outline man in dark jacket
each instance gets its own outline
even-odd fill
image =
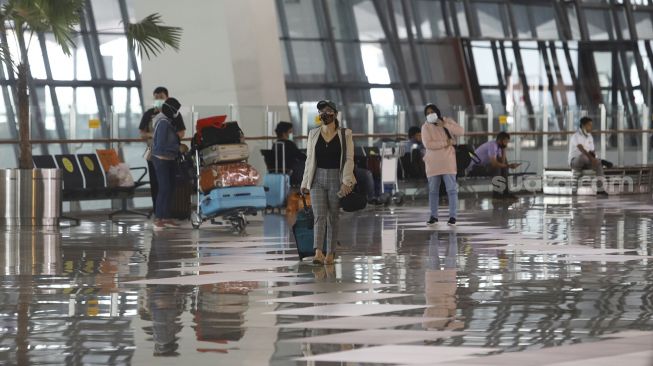
[[[292,140],[293,125],[291,123],[282,121],[277,124],[275,131],[277,138],[277,142],[282,143],[284,147],[282,148],[280,144],[275,145],[276,150],[277,162],[276,162],[279,169],[283,169],[283,150],[285,150],[285,164],[286,170],[292,170],[292,173],[290,177],[290,182],[292,186],[300,186],[304,171],[306,156],[303,152],[299,150],[296,144]]]

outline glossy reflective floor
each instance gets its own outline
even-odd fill
[[[270,215],[254,217],[245,236],[237,236],[224,228],[205,225],[198,231],[185,227],[153,233],[149,222],[129,218],[115,224],[101,219],[86,221],[78,228],[63,228],[55,232],[3,231],[0,261],[2,266],[0,364],[204,365],[384,364],[475,365],[653,365],[653,201],[650,196],[625,196],[606,199],[530,196],[514,201],[498,201],[487,198],[461,199],[458,227],[425,227],[426,202],[412,202],[403,206],[342,215],[337,265],[327,267],[298,262],[286,216]]]

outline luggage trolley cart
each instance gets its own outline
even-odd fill
[[[259,186],[253,187],[214,188],[209,194],[201,194],[200,183],[200,154],[197,149],[195,152],[197,200],[197,209],[191,213],[191,224],[194,229],[199,229],[202,223],[209,220],[212,224],[230,227],[236,233],[243,233],[248,223],[246,215],[257,216],[258,210],[265,207],[265,193],[264,188]],[[214,200],[216,195],[229,200],[237,200],[245,204],[242,206],[232,207],[222,210],[217,210],[208,215],[202,208],[203,206],[207,207]],[[261,193],[253,197],[251,192],[247,192],[255,189]],[[221,215],[223,222],[215,220]],[[264,207],[261,207],[261,199]]]
[[[381,147],[380,154],[382,158],[381,163],[381,188],[382,198],[385,202],[390,200],[397,205],[401,205],[404,200],[404,193],[399,191],[398,177],[397,173],[399,166],[399,159],[404,153],[404,149],[401,143],[396,143],[395,146],[388,146],[384,141]],[[392,185],[392,193],[386,192],[386,185]]]

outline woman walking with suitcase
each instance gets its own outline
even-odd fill
[[[311,130],[308,137],[306,165],[301,185],[301,192],[310,193],[314,212],[314,244],[315,254],[313,264],[334,264],[335,246],[338,237],[339,199],[351,193],[356,182],[353,171],[354,167],[354,147],[351,129],[339,128],[339,122],[336,117],[337,113],[336,105],[332,101],[324,100],[316,104],[323,126]],[[326,256],[322,249],[326,237]]]
[[[427,104],[424,110],[426,120],[421,129],[422,141],[426,150],[424,158],[426,174],[428,179],[430,215],[427,225],[435,225],[438,221],[438,213],[440,186],[442,180],[444,182],[448,196],[449,214],[448,225],[456,225],[458,193],[456,180],[457,168],[454,137],[464,134],[464,129],[451,118],[442,118],[440,110],[433,104]]]

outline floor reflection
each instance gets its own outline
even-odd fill
[[[376,363],[382,355],[407,355],[430,364],[464,364],[463,359],[492,365],[519,364],[518,358],[542,360],[537,355],[551,347],[562,350],[555,358],[578,366],[610,349],[624,364],[651,365],[641,362],[653,346],[653,243],[651,198],[645,196],[593,198],[531,196],[509,201],[482,198],[462,200],[458,227],[424,227],[429,208],[420,202],[344,215],[336,266],[298,265],[286,215],[267,215],[253,219],[244,238],[208,225],[197,232],[189,227],[153,233],[145,222],[135,219],[113,224],[102,220],[84,222],[82,226],[54,231],[5,231],[0,234],[0,264],[2,268],[0,358],[2,364],[179,364],[285,364],[327,361],[359,363]],[[222,278],[255,272],[257,279],[210,283],[197,282],[195,277],[210,275]],[[142,279],[167,279],[172,285],[132,284]]]

